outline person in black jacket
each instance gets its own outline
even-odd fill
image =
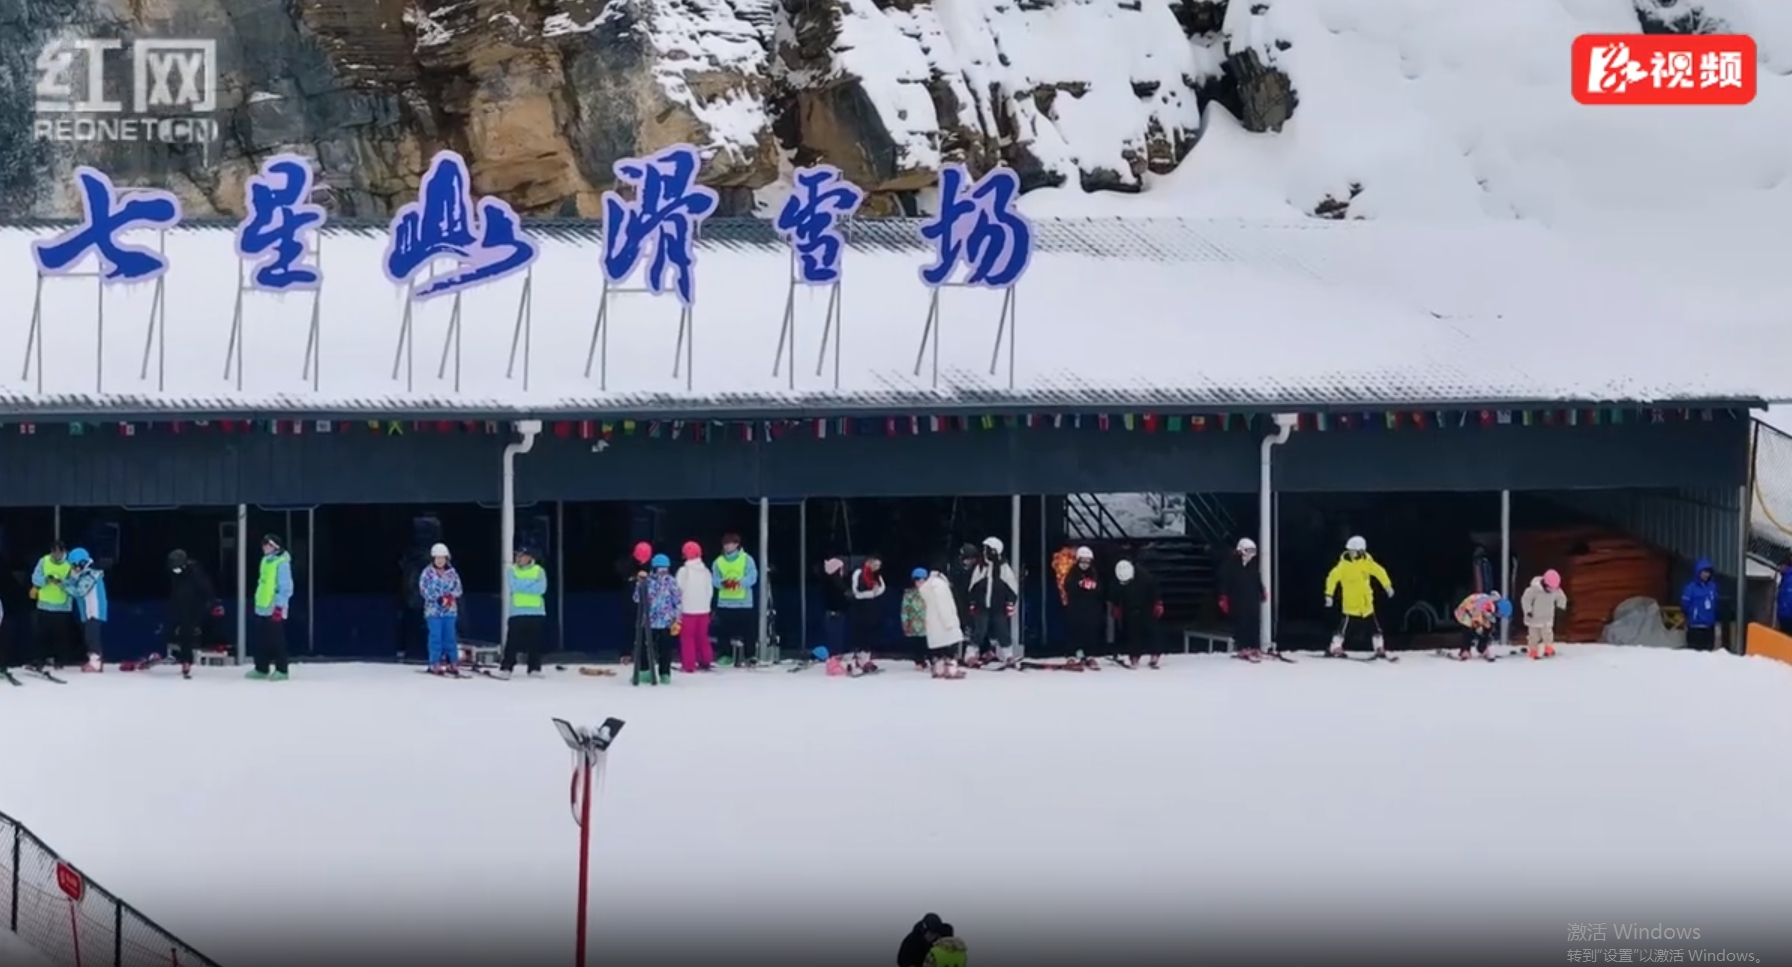
[[[1015,627],[1020,588],[1017,572],[1005,559],[1005,546],[998,537],[985,538],[981,548],[981,558],[970,578],[972,628],[965,663],[973,668],[982,663],[998,663],[1006,668],[1018,664],[1013,649],[1018,637]]]
[[[876,667],[872,660],[872,652],[881,642],[882,623],[884,614],[882,597],[886,591],[886,584],[881,574],[881,559],[877,554],[867,555],[861,566],[853,571],[850,580],[849,637],[852,651],[850,667],[853,674],[876,671]]]
[[[1078,547],[1074,554],[1074,564],[1064,578],[1063,584],[1068,643],[1073,656],[1091,659],[1104,653],[1108,598],[1106,583],[1095,566],[1093,553],[1089,547]]]
[[[851,576],[847,569],[847,563],[843,557],[832,557],[825,561],[822,568],[822,587],[824,599],[824,617],[823,642],[831,654],[845,654],[848,648],[847,636],[848,616],[852,600],[850,585]]]
[[[903,939],[900,945],[896,960],[897,967],[922,967],[944,924],[941,918],[935,913],[926,913]]]
[[[184,678],[189,678],[198,652],[205,644],[206,629],[209,622],[221,611],[213,585],[197,564],[180,548],[169,553],[167,560],[171,583],[165,626],[166,643],[172,657],[179,665]]]
[[[1268,597],[1263,585],[1255,542],[1248,537],[1239,539],[1235,551],[1221,568],[1219,605],[1221,612],[1228,617],[1233,645],[1238,655],[1248,660],[1256,660],[1261,657],[1262,604]]]
[[[1141,657],[1148,657],[1150,668],[1158,668],[1160,659],[1159,630],[1163,609],[1156,581],[1147,571],[1124,559],[1116,563],[1114,571],[1115,583],[1112,590],[1113,609],[1117,621],[1116,640],[1117,662],[1136,668]]]

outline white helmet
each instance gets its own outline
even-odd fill
[[[1120,583],[1124,584],[1130,582],[1135,576],[1135,569],[1132,563],[1126,560],[1121,560],[1115,565],[1114,572],[1116,580]]]
[[[1365,539],[1360,536],[1352,536],[1346,541],[1345,550],[1352,552],[1365,552],[1367,547]]]
[[[1086,546],[1078,546],[1074,553],[1075,560],[1093,560],[1094,555],[1091,549]]]
[[[983,541],[982,546],[997,555],[1001,555],[1004,551],[1004,543],[997,537],[992,536],[987,538]]]
[[[432,558],[450,558],[451,556],[449,549],[445,544],[437,542],[431,547],[429,553]]]
[[[1236,550],[1240,552],[1253,551],[1257,550],[1257,546],[1255,542],[1247,536],[1237,541]]]

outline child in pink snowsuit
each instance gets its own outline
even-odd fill
[[[713,669],[714,655],[709,631],[714,588],[711,573],[702,560],[703,550],[696,542],[686,542],[681,550],[684,561],[676,577],[681,596],[680,645],[681,669],[687,674],[696,670],[709,671]]]

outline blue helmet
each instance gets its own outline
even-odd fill
[[[927,579],[929,575],[928,569],[917,567],[911,573],[911,579],[918,581]]]
[[[656,554],[651,558],[650,565],[654,568],[669,568],[671,563],[668,557],[664,554]]]
[[[85,548],[77,547],[68,552],[66,559],[68,563],[75,565],[85,565],[91,563],[91,556]]]
[[[1510,600],[1503,597],[1497,601],[1495,609],[1498,617],[1502,619],[1507,619],[1511,617],[1513,613],[1513,609]]]

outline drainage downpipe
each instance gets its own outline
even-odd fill
[[[543,426],[541,420],[522,420],[514,423],[514,429],[522,439],[505,446],[502,456],[501,552],[504,556],[499,581],[501,611],[500,644],[507,644],[511,603],[509,591],[509,568],[513,561],[516,548],[516,515],[515,470],[516,456],[530,453]],[[555,552],[562,552],[560,548],[555,548]]]
[[[1266,649],[1273,646],[1274,638],[1272,623],[1273,610],[1269,597],[1269,590],[1273,582],[1273,561],[1274,511],[1272,465],[1272,451],[1274,447],[1286,443],[1298,423],[1298,414],[1274,414],[1276,433],[1263,439],[1260,450],[1259,531],[1258,541],[1260,578],[1264,589],[1261,602],[1260,639],[1258,646]]]

